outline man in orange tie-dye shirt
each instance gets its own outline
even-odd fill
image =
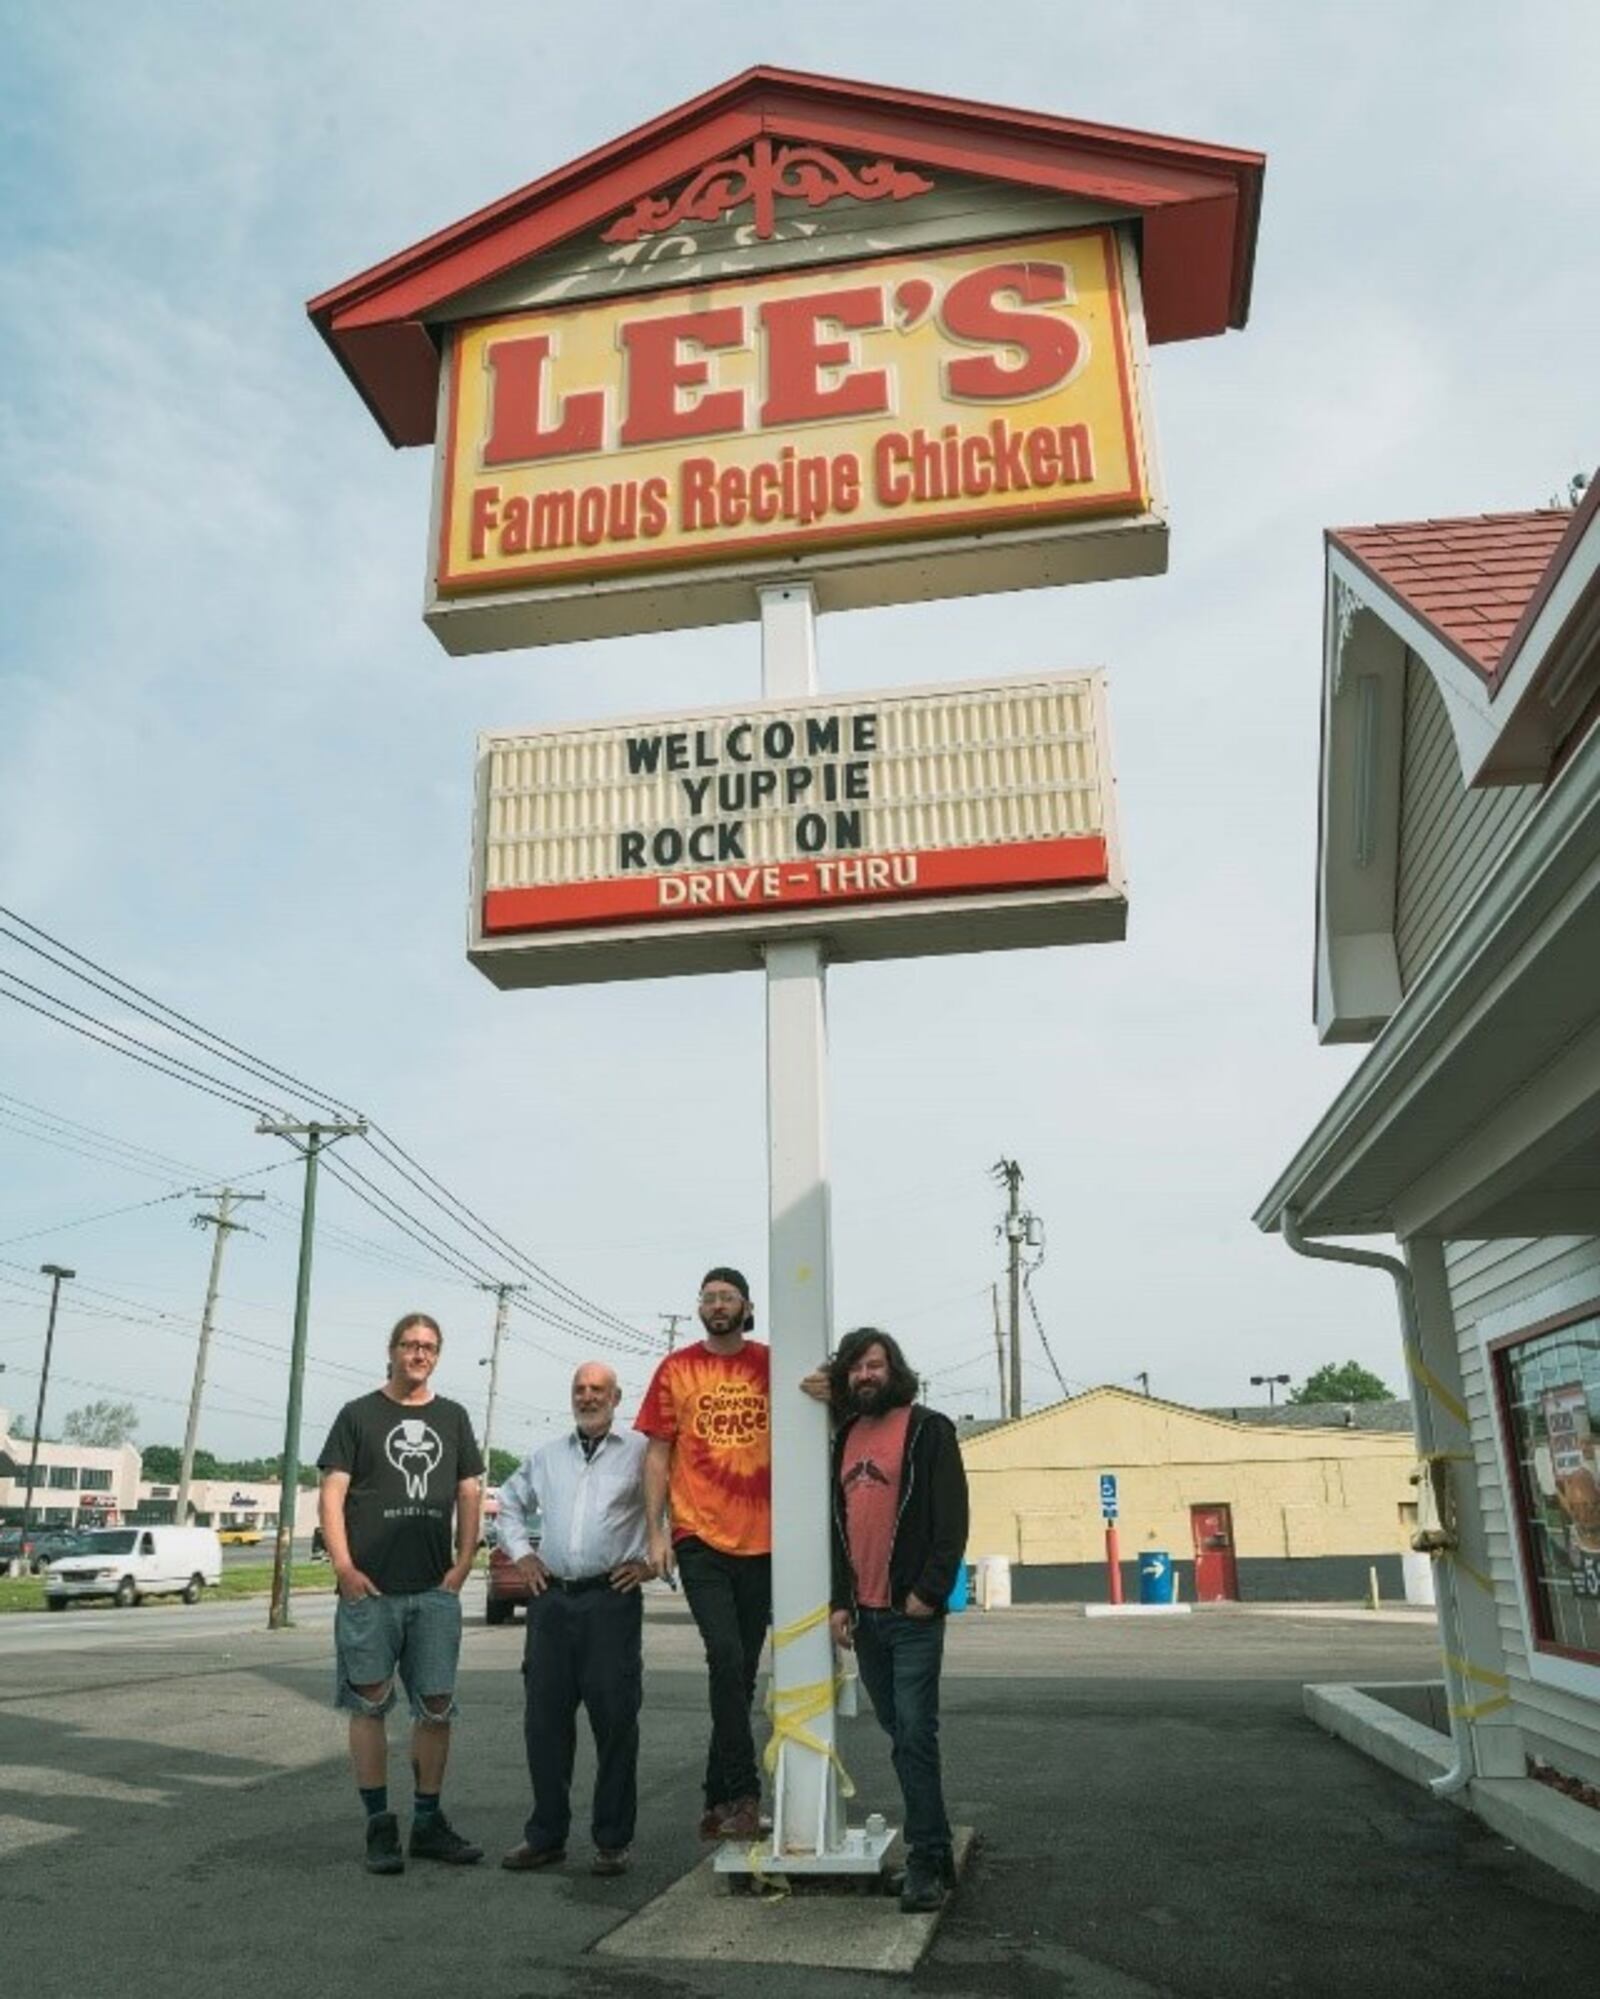
[[[755,1323],[747,1281],[738,1269],[719,1265],[705,1274],[697,1306],[705,1338],[664,1358],[646,1392],[634,1426],[649,1438],[643,1479],[652,1564],[665,1576],[676,1566],[706,1651],[712,1724],[700,1832],[702,1838],[755,1838],[760,1828],[759,1785],[751,1719],[755,1682],[771,1612],[770,1349],[745,1337]]]

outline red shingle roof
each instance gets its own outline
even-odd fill
[[[1564,508],[1526,512],[1329,530],[1329,540],[1405,605],[1484,678],[1490,680],[1574,517]]]

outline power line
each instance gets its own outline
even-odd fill
[[[183,1037],[213,1055],[220,1053],[242,1067],[257,1072],[259,1079],[285,1085],[304,1099],[349,1112],[353,1109],[207,1028],[26,919],[6,905],[0,904],[0,914],[54,948],[48,951],[0,923],[0,933],[121,1004],[133,1004],[133,1009],[165,1028],[175,1022],[188,1031]],[[100,974],[99,980],[52,955],[59,952]],[[100,980],[111,980],[114,991]]]
[[[378,1149],[373,1134],[408,1166],[413,1168],[443,1200],[429,1194],[405,1168],[390,1161],[391,1167],[444,1210],[446,1202],[471,1224],[469,1231],[487,1246],[508,1253],[524,1272],[572,1305],[625,1333],[631,1340],[640,1341],[638,1330],[616,1314],[592,1302],[521,1251],[432,1175],[379,1125],[369,1127],[368,1143]]]
[[[133,1011],[212,1058],[243,1070],[251,1084],[285,1085],[304,1100],[350,1108],[169,1006],[1,903],[0,914],[31,935],[0,922],[0,934],[56,968]],[[387,1131],[374,1127],[374,1156],[433,1204],[453,1226],[499,1254],[510,1255],[516,1268],[567,1306],[621,1336],[631,1351],[647,1350],[640,1334],[618,1315],[584,1296],[514,1245],[418,1161]],[[260,1116],[281,1109],[255,1100],[242,1084],[152,1045],[13,972],[0,970],[0,979],[22,991],[0,990],[1,996],[176,1081]],[[471,1256],[456,1249],[397,1200],[383,1192],[346,1160],[345,1165],[380,1202],[386,1219],[422,1245],[460,1275],[483,1276]],[[603,1337],[526,1303],[522,1309],[586,1340]]]
[[[15,993],[0,991],[0,996],[164,1076],[226,1103],[236,1109],[259,1114],[262,1107],[229,1089],[214,1088],[205,1082],[192,1080],[203,1072],[180,1073],[191,1066],[171,1057],[174,1067],[148,1053],[136,1053],[134,1049],[149,1050],[147,1045],[49,994],[42,995],[52,1003],[85,1020],[92,1020],[107,1032],[98,1033]],[[43,989],[21,980],[14,974],[0,970],[0,978],[23,986],[30,991],[43,994]],[[128,1046],[118,1045],[119,1041],[133,1044]]]

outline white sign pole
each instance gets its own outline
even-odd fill
[[[773,1855],[823,1855],[839,1846],[844,1828],[832,1758],[782,1733],[784,1716],[794,1714],[807,1736],[830,1749],[834,1741],[833,1649],[825,1615],[808,1624],[830,1599],[829,1424],[825,1407],[796,1392],[800,1377],[824,1363],[832,1344],[832,1278],[826,1144],[826,975],[821,945],[808,941],[766,946],[769,1203],[769,1322],[772,1357],[774,1708],[780,1743],[774,1800]],[[815,598],[809,582],[761,589],[763,692],[769,698],[802,697],[816,693]],[[827,1684],[827,1700],[806,1695]]]

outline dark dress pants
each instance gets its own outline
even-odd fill
[[[637,1804],[638,1719],[642,1700],[642,1597],[640,1592],[597,1588],[574,1595],[551,1589],[529,1601],[524,1663],[526,1752],[535,1803],[525,1829],[526,1842],[537,1850],[565,1846],[571,1819],[570,1794],[576,1747],[576,1714],[580,1703],[587,1712],[598,1758],[591,1821],[596,1847],[623,1849],[633,1841]]]
[[[941,1617],[913,1618],[892,1609],[861,1608],[854,1638],[859,1670],[879,1723],[890,1736],[892,1760],[905,1805],[904,1841],[909,1852],[921,1856],[947,1853],[952,1843],[943,1795],[939,1743],[939,1692],[945,1620]]]
[[[771,1556],[727,1554],[692,1536],[676,1543],[675,1554],[687,1601],[703,1641],[708,1669],[712,1732],[704,1782],[705,1803],[713,1807],[760,1795],[751,1716],[754,1689],[771,1614]]]

